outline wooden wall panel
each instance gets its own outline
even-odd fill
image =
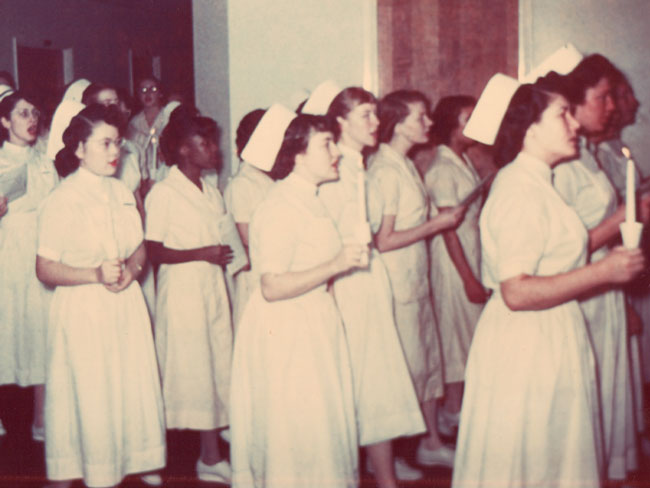
[[[518,0],[378,0],[378,60],[380,97],[396,89],[410,88],[422,91],[429,97],[433,107],[441,97],[458,94],[478,96],[489,79],[495,72],[502,72],[513,76],[517,76],[518,50]],[[432,158],[429,150],[415,160],[422,171],[426,169],[426,162]],[[477,154],[477,158],[482,158],[483,154]]]

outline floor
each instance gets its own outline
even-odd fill
[[[30,390],[11,386],[2,386],[0,390],[0,416],[8,432],[6,436],[0,437],[0,488],[39,488],[45,486],[44,449],[43,444],[32,441],[30,430],[32,411],[32,395]],[[190,431],[169,431],[167,439],[168,443],[168,464],[163,473],[164,486],[170,488],[223,487],[224,485],[200,482],[195,478],[194,467],[199,451],[199,441],[197,433]],[[396,443],[396,453],[404,457],[409,464],[421,468],[425,474],[424,479],[413,482],[405,482],[400,485],[406,488],[446,488],[450,486],[451,470],[443,468],[426,468],[417,465],[414,459],[416,440],[401,440]],[[605,487],[620,488],[626,487],[650,488],[650,459],[644,458],[641,463],[642,468],[631,476],[626,484],[616,483],[607,483]],[[121,484],[119,488],[142,488],[147,486],[134,477],[129,477]],[[362,488],[374,488],[375,484],[371,476],[362,470]],[[83,488],[84,484],[77,482],[72,488]],[[447,442],[454,443],[451,437]],[[362,453],[362,465],[365,465]]]

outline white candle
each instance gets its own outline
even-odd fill
[[[630,152],[628,148],[624,146],[621,151],[627,159],[626,176],[626,222],[636,222],[635,179],[635,168],[634,163],[630,156]]]
[[[157,159],[157,138],[153,136],[152,141],[152,148],[153,154],[152,158],[153,162],[153,167],[151,168],[155,171],[156,171],[158,166]]]

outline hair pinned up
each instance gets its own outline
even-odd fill
[[[448,96],[441,99],[436,106],[433,112],[432,117],[433,125],[431,131],[436,143],[439,144],[447,144],[451,141],[451,136],[454,130],[459,127],[459,117],[462,110],[467,107],[474,107],[477,102],[475,98],[467,95],[458,95],[454,96]]]
[[[284,138],[273,167],[270,172],[271,179],[278,180],[283,179],[293,171],[296,156],[305,152],[309,143],[310,138],[313,133],[326,132],[334,133],[334,128],[335,124],[330,118],[323,116],[300,114],[290,123],[285,133]]]
[[[566,77],[551,71],[546,77],[539,78],[534,84],[524,84],[516,91],[511,100],[498,132],[494,147],[494,157],[496,165],[501,167],[512,161],[522,149],[524,139],[529,127],[540,120],[542,114],[548,106],[553,95],[560,95],[566,98],[568,90]]]
[[[393,138],[395,126],[403,121],[409,115],[410,111],[409,104],[418,103],[424,103],[427,113],[431,110],[427,96],[418,91],[412,90],[398,90],[387,95],[379,102],[378,109],[378,117],[380,122],[378,138],[380,142],[388,142]]]
[[[179,151],[185,141],[190,137],[197,135],[217,143],[220,135],[220,131],[217,124],[213,119],[206,117],[200,115],[195,107],[184,104],[179,106],[171,113],[168,124],[165,127],[160,138],[160,146],[165,158],[165,162],[168,166],[172,166],[178,162]]]
[[[75,154],[80,144],[86,142],[91,135],[96,125],[103,122],[114,127],[121,133],[121,114],[119,110],[116,106],[111,106],[107,107],[98,104],[94,104],[85,108],[74,117],[72,119],[69,125],[63,133],[62,138],[64,146],[56,155],[54,163],[59,175],[63,178],[77,170],[80,164],[80,160]]]

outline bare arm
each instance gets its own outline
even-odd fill
[[[48,259],[41,256],[37,255],[36,260],[36,274],[40,281],[51,286],[71,286],[96,283],[111,284],[117,282],[121,273],[122,261],[117,259],[105,261],[99,266],[86,268],[73,267],[60,262]]]
[[[241,239],[242,243],[247,250],[249,246],[249,225],[248,223],[244,223],[236,222],[236,226]]]
[[[592,252],[609,243],[619,235],[619,226],[625,219],[625,204],[621,204],[613,214],[598,225],[589,231],[589,251]],[[650,220],[650,196],[641,197],[638,207],[638,218],[642,223],[647,224]]]
[[[146,240],[146,245],[150,260],[154,265],[165,264],[176,264],[197,261],[204,261],[219,265],[224,265],[229,263],[232,259],[232,251],[229,246],[217,245],[203,247],[184,250],[171,249],[164,246],[162,242]]]
[[[442,234],[448,254],[463,282],[466,294],[471,303],[484,303],[487,298],[487,293],[477,277],[475,275],[468,262],[460,241],[457,234],[454,230],[448,230]]]
[[[270,302],[299,296],[325,283],[331,278],[350,269],[361,267],[361,255],[367,251],[367,247],[360,245],[346,245],[340,253],[333,259],[315,267],[307,270],[296,272],[272,273],[266,273],[261,276],[261,289],[263,297]]]
[[[434,217],[419,225],[408,229],[397,231],[394,228],[396,215],[385,215],[383,216],[379,230],[375,236],[375,243],[379,252],[385,252],[405,247],[432,235],[448,229],[453,228],[462,220],[466,209],[465,207],[454,207],[450,210],[444,210]]]
[[[589,237],[589,251],[592,252],[607,244],[619,234],[619,224],[625,220],[625,205],[620,205],[614,214],[604,220],[597,226],[588,231]]]
[[[601,286],[606,285],[623,283],[631,280],[644,268],[645,264],[643,254],[639,249],[627,250],[621,247],[617,247],[600,261],[563,273],[551,276],[532,276],[523,274],[501,282],[500,289],[505,303],[512,311],[541,310],[553,307],[574,299]]]

